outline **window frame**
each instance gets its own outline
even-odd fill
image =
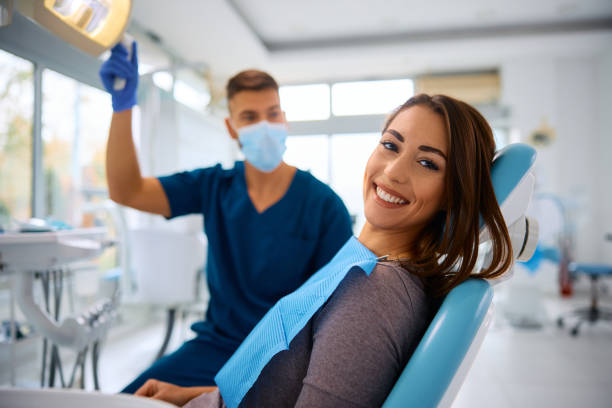
[[[28,61],[33,64],[33,85],[34,89],[32,127],[32,169],[31,216],[41,218],[45,216],[46,201],[44,179],[42,128],[42,77],[45,69],[49,69],[82,83],[98,89],[104,90],[97,74],[103,61],[77,50],[35,23],[18,13],[14,13],[11,24],[4,26],[0,32],[0,49],[11,54]]]

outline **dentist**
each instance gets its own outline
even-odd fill
[[[227,84],[229,115],[225,122],[230,137],[238,142],[246,159],[238,162],[228,171],[219,165],[161,177],[142,177],[132,136],[132,108],[136,103],[138,77],[137,46],[134,42],[131,60],[123,45],[114,46],[110,57],[101,67],[100,76],[105,87],[112,96],[113,111],[106,154],[106,169],[110,198],[119,204],[170,218],[196,213],[204,215],[204,230],[208,237],[207,276],[210,298],[205,320],[194,323],[195,338],[184,343],[178,350],[156,362],[122,391],[133,393],[149,378],[184,386],[214,385],[214,376],[270,307],[283,296],[295,290],[310,276],[330,260],[352,234],[349,213],[340,198],[326,185],[311,175],[283,162],[288,125],[281,109],[277,83],[269,74],[255,70],[243,71],[231,78]],[[115,90],[113,84],[116,77],[127,79],[123,90]]]

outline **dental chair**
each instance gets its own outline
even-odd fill
[[[418,407],[450,407],[463,383],[483,341],[493,316],[493,285],[509,277],[508,272],[498,280],[470,279],[455,287],[445,298],[423,337],[384,403],[383,408]],[[491,172],[492,180],[498,202],[507,225],[513,248],[513,257],[519,261],[528,261],[534,253],[537,243],[538,229],[535,220],[524,217],[533,191],[534,181],[532,170],[536,153],[531,147],[521,144],[513,144],[499,151],[494,161]],[[481,248],[488,238],[487,229],[481,228],[480,238]]]
[[[424,407],[447,407],[451,405],[462,384],[484,338],[493,314],[493,289],[491,285],[508,277],[504,276],[497,281],[486,281],[482,279],[471,279],[456,287],[447,295],[421,341],[383,405],[384,408]],[[531,172],[535,158],[535,151],[527,145],[513,144],[501,150],[495,158],[492,169],[492,178],[496,196],[509,230],[515,260],[526,261],[531,257],[537,244],[537,224],[524,216],[534,187],[534,178]],[[0,391],[0,407],[26,408],[38,406],[44,401],[46,406],[81,407],[86,405],[90,408],[105,407],[160,408],[170,406],[159,402],[126,395],[85,394],[81,392],[60,390],[30,390],[6,389]],[[480,235],[481,247],[486,247],[488,236],[486,229],[482,227]],[[488,251],[484,251],[480,266],[490,260]]]

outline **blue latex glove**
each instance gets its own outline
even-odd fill
[[[112,48],[110,58],[104,62],[99,72],[101,80],[106,90],[111,94],[113,111],[117,112],[132,108],[137,102],[136,95],[138,83],[138,71],[137,44],[134,40],[132,47],[132,55],[131,60],[128,60],[128,51],[120,42]],[[123,89],[117,90],[114,89],[114,83],[116,78],[121,78],[125,79],[125,85]]]

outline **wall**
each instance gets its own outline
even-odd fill
[[[592,55],[561,56],[531,55],[507,61],[502,64],[502,102],[511,109],[511,122],[517,138],[524,142],[533,130],[537,129],[544,118],[556,131],[556,140],[549,146],[538,148],[537,171],[537,192],[556,194],[565,201],[576,227],[575,244],[575,259],[579,261],[612,261],[609,248],[612,244],[604,242],[604,234],[612,232],[611,196],[612,188],[612,145],[610,139],[612,108],[612,82],[609,77],[612,70],[612,48]]]
[[[596,73],[599,86],[597,112],[600,118],[599,145],[600,147],[598,159],[599,168],[597,169],[599,177],[602,181],[600,191],[601,198],[599,202],[599,210],[602,215],[599,225],[602,230],[599,231],[599,236],[603,233],[612,235],[612,47],[602,57],[597,67]],[[606,263],[612,264],[612,241],[606,241],[602,249],[603,253],[600,259]]]

